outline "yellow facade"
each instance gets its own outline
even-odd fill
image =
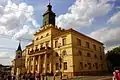
[[[52,7],[49,3],[48,8],[48,9],[43,16],[44,18],[43,22],[44,22],[40,29],[34,34],[34,39],[31,44],[27,45],[24,51],[25,53],[25,67],[27,71],[28,74],[31,73],[35,75],[35,74],[42,75],[53,75],[54,73],[58,74],[62,71],[62,75],[70,76],[74,76],[90,74],[92,75],[100,73],[107,70],[103,43],[102,43],[83,34],[72,29],[67,29],[67,30],[59,28],[55,25],[55,14],[51,9]]]
[[[106,64],[104,52],[104,47],[102,43],[89,37],[78,32],[72,29],[65,30],[53,25],[49,24],[51,25],[47,25],[42,28],[37,32],[34,35],[34,39],[32,43],[26,47],[26,59],[25,64],[26,62],[27,73],[39,73],[40,75],[48,73],[49,74],[55,73],[59,73],[59,71],[62,71],[63,75],[73,76],[82,75],[89,73],[90,74],[94,74],[99,72],[106,71]],[[61,63],[60,61],[60,56],[62,59]],[[60,69],[60,68],[60,63],[62,67],[62,69]]]

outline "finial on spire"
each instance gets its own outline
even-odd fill
[[[50,0],[49,1],[49,6],[50,4]]]

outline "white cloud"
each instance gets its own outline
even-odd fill
[[[90,34],[90,36],[104,43],[105,44],[106,50],[108,50],[116,46],[119,46],[120,44],[120,36],[119,38],[120,32],[120,27],[111,28],[110,26],[110,28],[106,27],[107,28],[104,28],[94,31]]]
[[[27,39],[27,35],[32,37],[33,34],[36,28],[37,25],[38,27],[38,25],[35,19],[34,18],[34,8],[32,6],[25,3],[21,3],[17,4],[14,3],[10,0],[8,0],[6,5],[2,6],[4,5],[0,5],[0,29],[2,29],[0,32],[2,34],[13,36],[14,36],[14,38],[20,39],[20,37],[25,38],[21,36],[25,36]],[[25,32],[23,31],[27,31],[27,33]],[[27,28],[24,27],[27,26]],[[30,28],[29,29],[29,30],[26,29]]]
[[[57,22],[58,26],[67,28],[70,27],[79,28],[77,27],[89,26],[93,21],[95,17],[99,17],[104,15],[106,14],[112,9],[113,5],[114,4],[110,4],[109,1],[116,1],[114,0],[76,0],[74,4],[68,8],[70,9],[68,11],[66,14],[63,14],[57,17]]]
[[[12,59],[13,59],[15,55],[15,51],[18,46],[18,42],[15,39],[20,39],[18,40],[25,38],[26,40],[28,39],[32,39],[33,35],[33,34],[37,28],[36,28],[38,25],[35,19],[34,18],[34,10],[33,6],[27,4],[23,2],[21,3],[17,3],[17,4],[12,2],[11,0],[0,0],[0,43],[1,41],[0,46],[1,47],[3,48],[0,48],[0,64],[10,64]],[[24,46],[29,42],[24,42],[24,44],[22,41],[22,48],[26,47]],[[14,39],[12,39],[7,36],[12,36]],[[8,48],[14,48],[12,49],[6,49]],[[8,35],[6,36],[2,36],[4,35]],[[8,39],[4,39],[6,38],[10,38]],[[5,37],[5,38],[1,38],[4,37]]]
[[[120,11],[118,12],[112,16],[108,22],[108,23],[116,25],[120,25]]]

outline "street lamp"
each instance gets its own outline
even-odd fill
[[[62,60],[61,49],[60,51],[60,59],[59,57],[60,65],[60,80],[62,80]],[[59,43],[58,46],[59,50],[61,46],[61,43]]]
[[[59,57],[60,65],[60,80],[62,80],[62,57],[60,52],[60,59]]]

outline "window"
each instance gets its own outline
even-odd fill
[[[81,40],[77,38],[77,45],[81,45]]]
[[[50,34],[48,33],[45,35],[48,36]]]
[[[84,63],[80,62],[80,69],[83,69],[83,64]]]
[[[35,39],[38,40],[38,37]]]
[[[49,41],[46,42],[46,47],[49,47]]]
[[[88,69],[91,69],[91,63],[88,63]]]
[[[31,64],[31,72],[33,68],[33,67]]]
[[[49,64],[47,64],[47,70],[50,70]]]
[[[100,46],[99,49],[101,53],[102,51],[101,47]]]
[[[55,53],[56,55],[57,58],[59,56],[57,52]]]
[[[58,41],[55,41],[55,48],[59,47],[58,46]]]
[[[66,56],[67,54],[66,50],[63,50],[62,52],[63,56]]]
[[[97,58],[97,55],[95,53],[94,58]]]
[[[101,64],[101,69],[103,69],[103,64]]]
[[[85,69],[87,66],[87,64],[85,64]]]
[[[56,63],[56,70],[59,70],[59,63]]]
[[[66,38],[63,38],[62,40],[63,46],[66,45]]]
[[[98,69],[98,63],[95,63],[95,68]]]
[[[20,56],[17,57],[20,58]]]
[[[89,48],[90,46],[89,42],[86,42],[86,47]]]
[[[43,48],[43,43],[41,43],[41,48]]]
[[[87,57],[91,57],[90,53],[87,53]]]
[[[64,70],[67,70],[67,62],[64,62]]]
[[[44,36],[41,36],[41,40],[43,37]]]
[[[100,56],[100,60],[102,60],[102,56]]]
[[[37,72],[37,65],[35,65],[35,69]]]
[[[96,45],[94,43],[93,46],[94,50],[96,50]]]
[[[79,54],[81,57],[82,53],[79,49]]]

